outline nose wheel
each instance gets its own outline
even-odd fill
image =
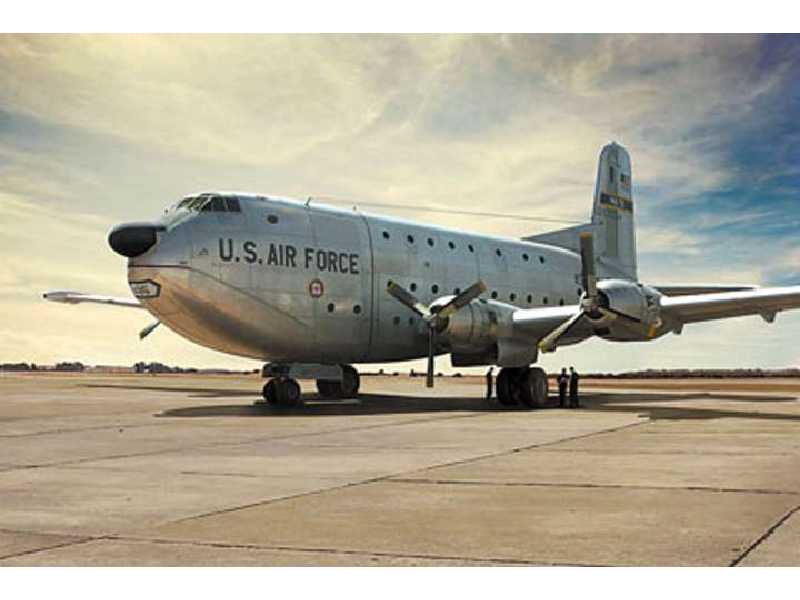
[[[294,379],[288,378],[275,378],[270,380],[262,387],[262,394],[265,402],[271,405],[293,407],[302,405],[301,391],[298,383]]]

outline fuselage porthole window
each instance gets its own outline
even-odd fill
[[[437,294],[439,290],[439,286],[437,284],[433,284],[431,288],[431,292],[435,294],[436,292]]]
[[[327,306],[327,310],[329,313],[333,313],[335,308],[335,306],[333,303],[329,303]]]
[[[273,224],[277,224],[279,220],[277,216],[278,215],[271,214],[267,216],[267,219],[268,223]]]
[[[361,313],[361,306],[359,305],[354,305],[353,308],[353,313],[357,315]]]
[[[468,247],[468,249],[470,253],[474,253],[474,246],[471,244],[469,244]]]
[[[515,293],[511,293],[509,297],[510,301],[513,302],[516,300],[516,295]]]
[[[543,304],[548,304],[548,298],[549,297],[545,296],[543,298]]]
[[[411,235],[407,235],[407,240],[409,244],[413,244],[414,242],[414,237]]]
[[[522,256],[524,261],[527,262],[529,261],[529,255],[527,253],[523,253]]]
[[[532,304],[533,300],[533,298],[531,294],[528,294],[527,297],[527,302],[528,304]]]
[[[563,298],[562,297],[559,301],[559,305],[562,306],[564,306],[565,303]]]
[[[455,288],[453,292],[453,295],[457,295],[460,294],[460,288]]]
[[[434,245],[434,241],[433,238],[427,238],[427,244],[431,247],[435,246]]]
[[[454,242],[450,241],[449,240],[448,245],[451,250],[455,249],[455,245]]]
[[[498,292],[496,291],[492,291],[491,294],[491,298],[493,299],[497,299],[498,295]]]
[[[410,285],[410,289],[413,293],[414,290],[415,292],[417,288],[417,284],[415,283],[411,283]]]
[[[382,235],[384,239],[390,239],[390,235],[388,231],[383,231]]]
[[[401,320],[399,316],[395,316],[393,319],[393,323],[396,327],[397,326],[399,325]]]
[[[545,260],[544,256],[539,256],[539,262],[543,264],[544,264]]]
[[[502,255],[502,251],[498,248],[497,250],[496,248],[496,255],[499,257],[503,256]]]

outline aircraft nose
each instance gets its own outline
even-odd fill
[[[109,234],[108,241],[112,249],[119,254],[131,258],[138,256],[148,251],[157,241],[157,232],[166,230],[164,226],[159,224],[143,222],[136,222],[132,223],[123,223],[113,228]]]

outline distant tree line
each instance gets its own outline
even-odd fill
[[[735,378],[785,378],[800,377],[800,368],[769,369],[753,368],[741,368],[737,369],[648,369],[639,371],[616,373],[585,373],[584,377],[603,379],[666,379],[701,378],[712,379]]]

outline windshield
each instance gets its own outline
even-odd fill
[[[200,212],[241,212],[240,204],[238,198],[234,196],[224,196],[213,194],[203,194],[195,196],[189,196],[180,201],[175,208],[176,210],[183,208],[191,211]]]

